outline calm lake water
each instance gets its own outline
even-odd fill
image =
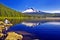
[[[36,34],[34,35],[40,40],[60,40],[60,20],[51,22],[51,21],[42,20],[40,21],[25,21],[15,25],[11,27],[8,31],[15,31],[13,32],[18,31],[25,31],[32,34]]]

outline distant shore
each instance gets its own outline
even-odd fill
[[[4,21],[5,18],[7,18],[11,23],[16,24],[22,22],[22,21],[31,20],[37,21],[38,20],[46,20],[51,21],[60,20],[60,17],[50,17],[42,18],[34,17],[36,18],[32,17],[0,17],[0,20],[3,21]]]

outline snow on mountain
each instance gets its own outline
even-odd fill
[[[32,8],[28,8],[28,9],[22,12],[23,13],[27,13],[34,12],[38,12],[36,10]]]

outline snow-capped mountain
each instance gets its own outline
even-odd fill
[[[36,15],[47,14],[47,13],[40,11],[36,10],[33,8],[29,8],[24,11],[22,13],[30,15]]]
[[[30,14],[45,14],[45,12],[40,11],[36,10],[33,8],[29,8],[27,9],[21,13]]]
[[[22,12],[23,13],[29,13],[36,12],[38,11],[32,8],[29,8]]]

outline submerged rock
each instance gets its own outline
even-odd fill
[[[9,32],[7,33],[8,35],[5,40],[22,40],[23,36],[20,34],[18,34],[14,32]]]

